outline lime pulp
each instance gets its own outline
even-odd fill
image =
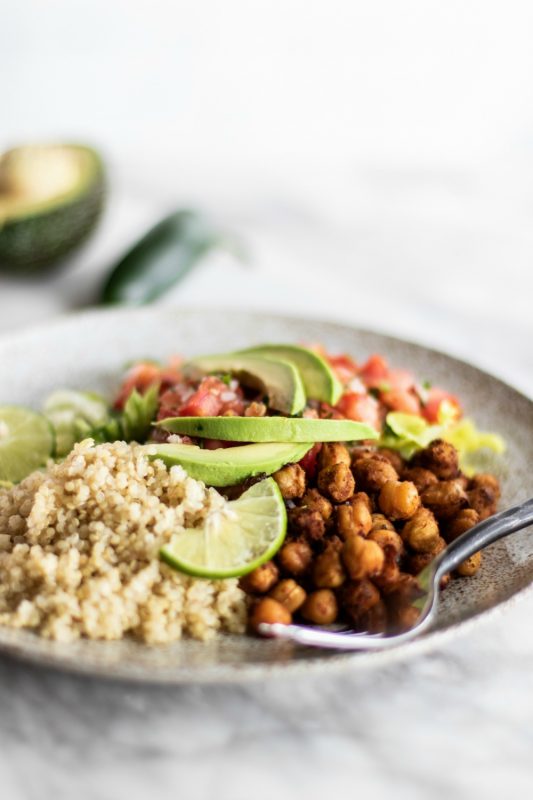
[[[0,408],[0,481],[16,483],[38,468],[43,466],[52,453],[54,445],[54,435],[49,421],[42,415],[24,407],[4,406]]]

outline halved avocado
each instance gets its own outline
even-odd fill
[[[91,148],[77,144],[24,145],[4,153],[0,158],[0,267],[19,272],[27,272],[54,265],[81,244],[93,229],[102,210],[104,198],[104,168],[99,155]]]
[[[226,486],[238,484],[247,478],[262,474],[270,475],[286,464],[296,462],[302,459],[312,446],[310,443],[289,444],[285,443],[262,443],[210,450],[200,448],[192,445],[172,444],[150,444],[142,447],[150,459],[161,459],[167,466],[182,465],[189,476],[212,486]]]
[[[306,396],[303,383],[298,370],[292,363],[279,359],[270,358],[243,353],[230,353],[196,358],[186,364],[185,369],[189,374],[208,373],[230,373],[236,376],[243,384],[260,391],[267,396],[270,407],[285,414],[294,415],[302,411],[306,402]]]
[[[343,386],[326,360],[310,349],[300,346],[288,344],[267,344],[245,349],[242,353],[262,355],[275,358],[281,358],[292,363],[299,371],[303,381],[306,394],[308,398],[334,405],[338,402],[343,392]]]
[[[157,423],[158,426],[175,433],[202,438],[218,439],[223,441],[262,442],[344,442],[378,438],[378,434],[372,427],[364,423],[350,420],[315,419],[279,417],[219,417],[175,417],[164,419]]]

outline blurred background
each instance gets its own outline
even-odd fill
[[[258,308],[348,321],[430,343],[483,365],[531,391],[533,316],[531,310],[533,239],[533,4],[527,1],[451,0],[377,0],[371,4],[353,0],[114,0],[77,0],[3,0],[0,33],[1,110],[0,149],[35,141],[82,141],[100,150],[108,169],[107,208],[96,233],[60,272],[31,279],[0,275],[0,330],[9,331],[94,302],[105,273],[148,227],[171,209],[192,206],[205,210],[226,229],[239,233],[250,254],[248,266],[216,251],[163,298],[164,303]]]

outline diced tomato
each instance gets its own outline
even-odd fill
[[[404,389],[395,389],[391,389],[380,393],[380,398],[385,405],[391,410],[396,411],[414,414],[420,414],[420,401],[414,392]]]
[[[347,418],[353,420],[367,423],[379,431],[381,428],[381,421],[380,408],[378,400],[370,395],[348,392],[342,396],[336,408]]]
[[[415,377],[413,373],[408,370],[395,368],[389,370],[385,381],[391,389],[408,391],[413,388],[415,384]]]
[[[447,401],[456,411],[456,418],[459,419],[462,414],[462,409],[459,401],[457,397],[438,387],[433,387],[428,390],[428,397],[427,401],[423,406],[421,412],[423,417],[431,423],[437,423],[440,406],[443,401]]]
[[[357,374],[358,369],[357,365],[353,359],[346,355],[337,355],[333,356],[329,355],[325,357],[337,375],[340,381],[345,385],[351,381]]]
[[[160,381],[160,369],[157,365],[143,362],[135,365],[130,368],[115,400],[114,406],[118,409],[122,409],[131,392],[135,389],[142,393],[148,389],[151,385]]]
[[[385,358],[378,354],[373,354],[369,358],[359,371],[359,375],[366,385],[370,388],[375,388],[387,381],[389,370],[388,364]]]
[[[315,478],[317,470],[317,463],[318,455],[322,447],[322,443],[317,443],[309,450],[299,463],[306,473],[308,480],[312,480]]]

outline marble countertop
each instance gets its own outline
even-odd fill
[[[34,668],[0,656],[0,796],[8,800],[137,800],[144,797],[228,800],[340,796],[405,800],[512,796],[529,797],[533,789],[533,635],[531,631],[532,593],[507,610],[432,653],[363,674],[302,678],[236,686],[149,687],[86,679]],[[533,395],[530,302],[533,280],[530,267],[533,243],[527,211],[528,174],[523,171],[513,180],[483,173],[393,174],[322,175],[321,191],[313,193],[302,178],[280,190],[273,184],[210,200],[213,209],[247,238],[253,254],[250,267],[241,267],[227,258],[212,258],[165,301],[206,306],[220,303],[346,320],[429,343],[481,365]],[[162,186],[146,200],[146,185],[128,185],[127,171],[116,167],[111,208],[96,238],[65,272],[33,285],[0,279],[0,329],[11,330],[83,305],[92,297],[105,266],[139,230],[174,202]]]

